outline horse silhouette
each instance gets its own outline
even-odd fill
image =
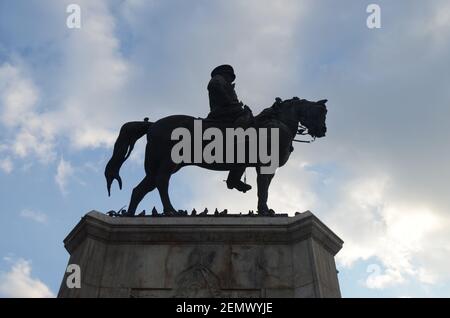
[[[147,141],[145,156],[145,169],[146,175],[138,185],[133,189],[128,209],[124,216],[134,216],[138,205],[147,193],[157,188],[162,202],[164,215],[176,215],[177,211],[171,203],[168,191],[171,176],[184,166],[193,165],[210,170],[227,171],[240,167],[255,167],[257,172],[257,194],[258,198],[257,211],[259,215],[273,215],[274,211],[268,208],[267,203],[269,185],[275,173],[263,173],[262,168],[268,165],[259,159],[254,162],[250,162],[248,152],[243,162],[215,162],[211,163],[201,162],[186,162],[176,163],[172,158],[172,150],[177,142],[171,138],[173,131],[178,128],[186,128],[193,136],[194,130],[194,121],[199,118],[183,115],[173,115],[151,122],[147,118],[142,121],[127,122],[123,125],[114,146],[113,154],[106,166],[105,171],[108,194],[110,196],[111,186],[114,180],[118,180],[119,188],[122,189],[122,180],[119,174],[120,168],[130,155],[137,140],[146,135]],[[327,99],[314,102],[295,97],[284,101],[278,98],[272,106],[265,109],[255,117],[251,125],[257,132],[259,128],[267,128],[268,140],[270,150],[271,129],[278,129],[277,137],[278,149],[278,167],[283,166],[288,160],[293,149],[292,144],[297,134],[308,135],[314,138],[324,137],[326,133],[326,118],[327,110],[326,105]],[[223,131],[227,128],[236,128],[236,123],[227,123],[209,120],[202,120],[202,130],[214,127]],[[250,149],[246,139],[246,149]],[[207,143],[203,140],[203,146]]]

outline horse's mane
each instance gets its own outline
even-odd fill
[[[270,120],[278,118],[280,113],[282,110],[282,105],[285,105],[294,101],[298,101],[301,100],[297,97],[293,97],[292,99],[284,100],[284,102],[281,98],[277,97],[273,105],[269,107],[264,109],[256,116],[255,115],[255,120],[259,121],[263,121]]]

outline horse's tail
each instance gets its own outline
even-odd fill
[[[145,121],[139,121],[125,123],[121,128],[119,135],[115,143],[112,157],[107,164],[105,170],[105,176],[107,184],[108,196],[110,195],[111,186],[114,180],[118,180],[119,188],[122,189],[122,180],[119,174],[120,169],[123,163],[127,160],[131,153],[137,140],[146,135],[153,123],[148,121],[148,117],[143,120]]]

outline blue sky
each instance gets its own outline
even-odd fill
[[[256,113],[271,104],[276,96],[287,98],[294,96],[315,100],[328,98],[328,137],[310,145],[297,145],[289,163],[278,171],[272,185],[268,204],[278,212],[312,211],[345,241],[344,249],[336,256],[343,297],[448,297],[450,293],[450,245],[449,188],[450,64],[450,4],[444,0],[420,1],[347,1],[343,3],[330,0],[169,1],[117,0],[80,1],[40,0],[0,0],[0,197],[4,210],[0,215],[0,297],[50,297],[56,295],[68,257],[61,241],[85,213],[91,210],[107,211],[127,204],[131,190],[143,176],[143,142],[139,143],[131,158],[123,168],[124,189],[113,188],[113,197],[107,198],[103,172],[121,123],[148,117],[152,120],[171,114],[207,115],[208,109],[206,86],[212,67],[225,63],[233,64],[237,73],[237,94]],[[256,197],[255,190],[245,195],[235,192],[223,193],[225,175],[187,167],[172,178],[171,193],[175,207],[185,209],[210,207],[235,211],[255,209]],[[382,29],[371,30],[366,27],[366,6],[375,2],[381,6]],[[82,29],[68,29],[66,7],[71,2],[81,6]],[[150,193],[139,208],[161,207],[157,193]],[[248,171],[248,181],[255,186],[255,172]]]

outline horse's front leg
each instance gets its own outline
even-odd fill
[[[257,184],[258,206],[258,214],[265,215],[269,215],[274,213],[270,210],[267,205],[268,195],[268,191],[270,184],[271,181],[274,175],[275,174],[262,174],[260,168],[257,168]]]

